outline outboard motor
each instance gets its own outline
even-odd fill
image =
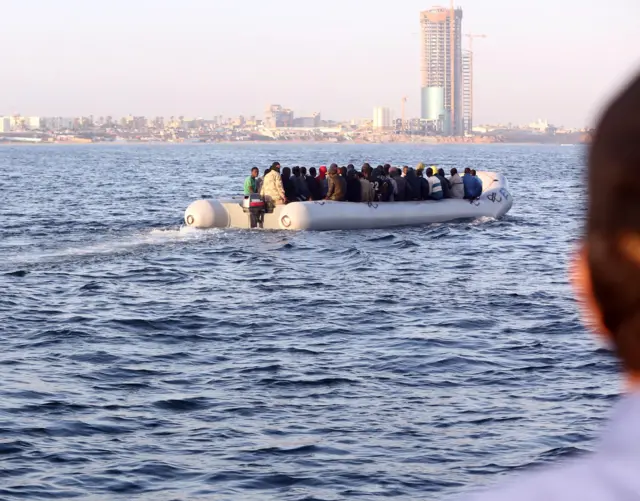
[[[263,227],[264,216],[265,212],[265,201],[257,194],[251,194],[244,197],[242,204],[243,212],[248,213],[250,217],[251,228]]]

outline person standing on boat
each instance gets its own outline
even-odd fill
[[[465,198],[465,193],[462,179],[458,173],[457,168],[452,168],[450,172],[450,177],[449,181],[451,188],[451,198],[457,199],[461,199]]]
[[[254,194],[259,193],[257,186],[257,179],[259,175],[259,170],[256,166],[251,169],[251,174],[245,179],[244,186],[244,195],[247,196]]]
[[[265,175],[262,187],[261,195],[265,201],[273,205],[283,205],[287,202],[280,173],[280,162],[274,162],[266,175]]]
[[[326,200],[339,201],[344,201],[346,194],[346,179],[339,174],[338,166],[335,164],[331,164],[329,171],[328,186],[328,190]]]

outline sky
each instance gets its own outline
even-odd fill
[[[267,106],[273,103],[293,108],[297,117],[320,111],[324,119],[370,118],[374,106],[388,106],[400,114],[401,98],[407,96],[407,116],[420,116],[420,12],[440,3],[436,0],[112,0],[104,2],[89,0],[0,0],[0,115],[17,113],[36,116],[125,115],[206,117],[244,115],[262,117]],[[557,126],[576,127],[589,126],[614,92],[640,68],[640,0],[619,0],[611,4],[595,0],[456,0],[456,6],[464,9],[463,32],[488,35],[475,41],[475,123],[527,123],[542,117]]]

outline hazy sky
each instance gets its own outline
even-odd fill
[[[25,115],[177,115],[210,117],[216,114],[262,116],[267,103],[277,103],[294,108],[297,117],[321,110],[324,118],[370,117],[374,106],[389,106],[399,113],[401,96],[408,95],[407,112],[413,116],[419,115],[419,12],[439,3],[426,0],[175,0],[0,0],[0,114],[18,113]],[[591,119],[609,95],[640,66],[640,0],[619,0],[612,4],[597,0],[460,0],[455,3],[464,9],[463,32],[488,34],[489,38],[475,41],[475,122],[527,122],[537,118],[547,118],[556,125],[581,126]]]

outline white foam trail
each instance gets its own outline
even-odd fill
[[[473,226],[480,225],[496,221],[496,219],[492,217],[488,216],[481,216],[481,217],[474,219],[470,224]]]
[[[19,261],[35,262],[45,260],[75,256],[81,256],[100,255],[131,251],[142,246],[162,245],[181,241],[200,240],[214,237],[220,237],[224,235],[223,230],[219,229],[213,229],[201,230],[184,226],[177,229],[153,229],[144,232],[126,236],[117,240],[108,240],[89,245],[76,247],[70,247],[49,252],[42,252],[29,255],[16,256]]]

